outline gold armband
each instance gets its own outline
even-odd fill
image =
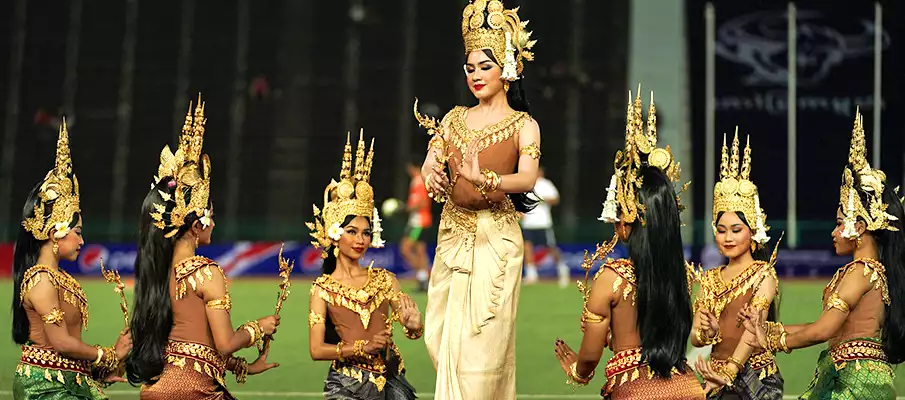
[[[413,340],[419,339],[423,334],[423,324],[422,327],[416,330],[411,330],[403,325],[403,331],[406,337]]]
[[[581,318],[581,322],[590,323],[601,323],[604,321],[604,317],[598,314],[592,312],[587,308],[587,304],[585,304],[582,313]]]
[[[323,314],[319,314],[313,311],[311,311],[308,317],[309,329],[313,327],[318,324],[325,324],[326,322],[325,315]]]
[[[213,309],[224,310],[228,312],[231,310],[231,301],[230,294],[227,292],[223,297],[209,301],[206,304],[207,307]]]
[[[843,300],[839,296],[838,292],[833,292],[830,296],[825,303],[824,308],[825,311],[829,311],[831,309],[836,309],[846,314],[850,312],[850,308],[848,304]]]
[[[766,297],[758,295],[753,297],[750,303],[750,307],[754,310],[759,312],[761,311],[768,310],[770,306],[770,301]]]
[[[256,344],[260,352],[263,348],[263,338],[264,334],[262,329],[257,321],[249,321],[242,325],[239,329],[245,329],[249,334],[250,338],[247,347],[251,347],[251,346]]]
[[[524,146],[520,148],[520,154],[527,155],[533,159],[538,160],[541,156],[541,152],[539,147],[536,142],[532,142],[528,145]]]
[[[54,324],[60,326],[63,321],[64,312],[58,308],[53,307],[50,312],[42,316],[41,317],[45,324]]]
[[[594,376],[596,371],[592,371],[589,376],[585,377],[580,376],[577,372],[577,361],[570,365],[568,377],[571,380],[567,383],[579,386],[584,386],[588,384],[592,380]]]

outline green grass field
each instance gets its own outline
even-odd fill
[[[575,347],[581,342],[578,319],[581,308],[581,297],[574,288],[561,289],[551,284],[539,284],[522,288],[517,326],[518,392],[521,398],[599,398],[599,389],[604,383],[602,369],[590,386],[574,391],[567,385],[553,353],[554,340],[559,337]],[[245,385],[231,384],[231,388],[241,399],[318,398],[328,363],[311,361],[307,349],[307,309],[309,284],[298,281],[283,310],[281,327],[271,353],[271,359],[282,364],[279,368],[257,376],[250,377]],[[118,331],[122,328],[122,318],[111,286],[101,281],[90,280],[83,283],[90,301],[90,329],[83,335],[87,343],[112,344]],[[271,313],[276,294],[276,282],[257,279],[239,279],[231,285],[234,325]],[[811,321],[820,314],[820,292],[824,283],[813,281],[783,282],[782,321],[793,324]],[[811,380],[817,355],[825,347],[816,346],[777,356],[781,371],[785,378],[787,395],[793,396],[802,392]],[[408,378],[424,397],[434,391],[435,373],[422,342],[405,339],[397,328],[397,337],[408,371]],[[10,313],[5,311],[0,314],[0,326],[7,330],[0,346],[0,372],[0,391],[0,398],[9,398],[14,369],[19,357],[19,350],[9,337]],[[137,390],[124,384],[118,384],[109,389],[112,398],[135,398]],[[7,305],[11,295],[11,282],[3,279],[0,283],[0,296]],[[899,376],[896,380],[897,393],[905,394],[905,378]],[[422,310],[426,300],[424,295],[414,295]],[[247,350],[240,354],[253,360],[254,352]]]

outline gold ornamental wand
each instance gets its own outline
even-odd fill
[[[124,292],[125,287],[117,270],[112,269],[110,270],[105,269],[104,261],[102,257],[100,260],[100,268],[106,282],[115,284],[114,291],[119,294],[121,299],[120,303],[120,307],[124,317],[125,328],[124,329],[129,327],[129,319],[127,301]]]
[[[428,146],[428,151],[434,148],[438,148],[444,150],[441,152],[435,149],[435,161],[440,165],[445,166],[449,160],[449,156],[446,151],[446,143],[442,135],[442,125],[436,119],[418,112],[418,98],[416,97],[414,102],[413,109],[414,115],[420,126],[427,130],[428,135],[432,137]],[[448,193],[439,193],[435,194],[429,191],[429,196],[437,202],[442,203],[448,199]]]
[[[290,278],[291,273],[294,267],[294,262],[282,256],[284,247],[284,243],[281,243],[281,247],[278,255],[279,269],[279,276],[281,277],[281,281],[279,285],[280,290],[278,293],[277,302],[275,308],[275,315],[279,315],[283,306],[284,301],[287,299],[290,292],[291,283]],[[274,340],[273,335],[269,335],[264,338],[265,344],[262,349],[267,347],[268,342]]]

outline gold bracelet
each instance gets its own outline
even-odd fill
[[[353,347],[353,352],[354,356],[362,358],[370,358],[370,354],[369,354],[364,351],[364,347],[370,342],[366,340],[355,340]]]
[[[738,359],[734,357],[728,357],[727,361],[735,365],[738,369],[740,371],[744,369],[744,363],[742,362]]]
[[[721,332],[718,332],[716,336],[710,337],[702,338],[703,328],[699,327],[696,333],[696,337],[698,341],[701,345],[710,345],[718,343],[721,341]]]
[[[96,366],[99,365],[102,359],[103,355],[103,350],[101,346],[97,345],[96,344],[97,353],[97,357],[95,361],[92,363]]]
[[[248,345],[245,347],[250,347],[256,344],[259,351],[263,351],[263,338],[264,334],[262,329],[257,321],[248,321],[240,327],[244,329],[249,333],[250,337]]]
[[[787,338],[788,332],[785,331],[784,330],[780,336],[780,344],[781,348],[785,353],[790,354],[791,350],[788,346],[786,340],[787,342]]]
[[[233,357],[236,363],[232,371],[236,377],[236,382],[240,384],[244,384],[246,382],[248,370],[247,363],[246,359],[242,357]]]
[[[341,341],[337,343],[336,348],[336,352],[337,360],[342,361],[344,361],[344,357],[342,355],[342,349],[345,344],[343,341]]]
[[[406,337],[413,340],[419,339],[423,334],[423,325],[419,329],[413,330],[411,330],[403,325],[403,331]]]
[[[596,371],[592,371],[589,376],[585,377],[580,376],[577,372],[577,360],[570,365],[569,372],[570,384],[581,386],[585,386],[592,380],[594,376]]]

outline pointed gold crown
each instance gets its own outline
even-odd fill
[[[59,129],[55,161],[55,167],[47,173],[39,189],[38,196],[39,198],[34,208],[34,216],[22,221],[22,226],[38,240],[49,240],[51,230],[55,229],[54,237],[59,239],[65,236],[74,225],[73,218],[76,213],[80,212],[80,201],[78,181],[73,171],[69,145],[69,136],[65,117]],[[51,205],[51,215],[45,219],[45,212],[47,204]]]
[[[740,161],[738,127],[736,127],[734,139],[732,143],[731,156],[727,151],[725,134],[722,150],[720,169],[720,181],[715,184],[713,195],[713,212],[712,229],[716,232],[717,217],[720,212],[741,212],[752,226],[754,233],[753,240],[762,245],[768,242],[770,237],[765,234],[770,229],[765,222],[766,216],[760,206],[758,190],[755,184],[750,180],[751,160],[750,137],[747,139],[743,157]]]
[[[848,164],[845,168],[843,174],[843,181],[840,191],[840,203],[844,216],[844,228],[841,236],[851,239],[855,239],[859,236],[855,226],[858,218],[863,219],[867,225],[867,230],[872,231],[884,230],[895,231],[900,230],[891,225],[889,221],[898,221],[897,217],[886,212],[888,205],[882,201],[886,183],[886,174],[881,170],[871,168],[867,160],[866,147],[866,141],[863,126],[863,117],[857,108],[852,134]],[[858,193],[859,189],[866,194],[866,202],[862,200]],[[858,187],[856,188],[855,176],[857,180]]]
[[[640,203],[637,197],[637,191],[642,185],[640,171],[643,166],[652,166],[661,170],[672,182],[678,182],[680,177],[680,165],[674,158],[668,145],[664,148],[657,148],[656,110],[653,100],[653,92],[651,92],[651,101],[648,112],[647,132],[644,131],[640,93],[641,87],[639,83],[638,92],[633,103],[630,91],[626,117],[625,149],[617,151],[614,162],[615,172],[611,178],[603,211],[598,219],[610,223],[621,221],[631,223],[640,218],[643,225],[644,205]],[[685,190],[689,184],[686,183],[679,193]]]
[[[474,0],[463,9],[462,32],[466,55],[477,50],[490,50],[498,62],[502,62],[503,72],[502,79],[509,81],[517,81],[522,74],[524,66],[523,60],[534,61],[534,54],[531,50],[537,41],[530,39],[532,33],[525,30],[529,21],[521,21],[517,13],[518,7],[507,11],[500,0]]]
[[[153,190],[165,178],[175,178],[172,193],[167,188],[158,190],[165,204],[154,203],[154,209],[150,214],[157,228],[163,230],[165,237],[172,238],[185,223],[185,218],[194,212],[205,228],[211,224],[209,203],[210,195],[210,173],[211,165],[208,155],[202,153],[206,119],[204,112],[205,105],[200,94],[193,115],[191,102],[187,112],[178,147],[174,154],[167,144],[161,152],[158,172],[151,186]]]
[[[313,209],[315,220],[306,224],[310,231],[313,238],[312,245],[325,250],[332,245],[332,240],[338,240],[342,232],[340,226],[346,217],[350,215],[366,217],[371,219],[372,229],[372,240],[371,247],[382,247],[384,243],[380,235],[381,230],[379,216],[374,205],[374,195],[372,187],[369,183],[374,153],[373,138],[368,153],[365,157],[365,145],[362,129],[359,139],[355,156],[355,164],[354,175],[352,168],[352,154],[349,133],[345,146],[339,183],[334,180],[325,188],[323,211],[314,204]]]

